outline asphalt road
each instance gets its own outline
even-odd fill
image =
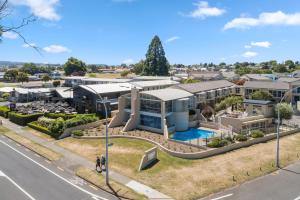
[[[211,196],[201,200],[300,200],[300,161],[292,165],[266,176],[261,177],[252,181],[246,183],[239,186]]]
[[[61,167],[57,166],[50,162],[19,145],[5,137],[0,136],[0,200],[69,200],[106,200],[117,199],[117,198],[107,193],[92,186],[74,175],[70,172],[66,171]]]

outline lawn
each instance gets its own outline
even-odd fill
[[[61,158],[62,156],[62,155],[54,151],[43,146],[32,141],[27,138],[20,135],[2,126],[0,126],[0,133],[22,145],[29,149],[46,158],[51,161],[57,160]]]
[[[49,135],[46,134],[39,131],[33,129],[29,127],[23,127],[22,129],[25,131],[29,132],[34,135],[48,141],[54,141],[55,139]]]
[[[119,172],[154,188],[176,199],[196,199],[232,186],[242,183],[246,181],[269,173],[275,170],[274,164],[275,152],[275,141],[272,141],[237,150],[221,155],[209,158],[197,160],[186,160],[173,157],[159,150],[158,154],[159,162],[151,168],[141,172],[138,172],[139,163],[144,151],[154,146],[144,141],[128,139],[111,139],[110,142],[114,144],[109,148],[110,160],[110,167]],[[88,158],[93,162],[97,154],[104,154],[104,140],[84,140],[68,138],[57,142],[61,146]],[[281,162],[283,166],[290,164],[298,160],[297,153],[300,155],[300,133],[281,138]]]

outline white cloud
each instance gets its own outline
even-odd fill
[[[122,61],[122,63],[128,65],[134,63],[134,60],[130,58],[128,59],[126,59]]]
[[[219,16],[224,14],[226,11],[225,9],[221,9],[216,7],[210,7],[207,1],[198,1],[200,2],[193,4],[198,7],[193,11],[188,14],[189,17],[198,18],[203,19],[207,17]]]
[[[250,51],[248,51],[243,54],[242,55],[243,57],[248,58],[254,57],[258,55],[258,53],[256,52]]]
[[[19,6],[25,6],[29,7],[31,11],[35,16],[45,19],[53,21],[57,21],[61,19],[61,17],[56,11],[56,7],[59,3],[60,0],[13,0],[9,1],[14,5]]]
[[[250,45],[245,45],[244,48],[249,49],[253,47]]]
[[[251,42],[251,45],[254,46],[266,48],[269,48],[272,44],[270,42],[266,41],[261,41],[263,42]]]
[[[54,53],[54,54],[58,53],[62,53],[71,52],[71,50],[66,47],[58,45],[49,45],[51,46],[44,47],[43,50],[49,53]]]
[[[258,26],[276,25],[295,26],[300,25],[300,13],[287,14],[281,11],[276,11],[278,12],[268,12],[262,13],[257,17],[259,18],[244,17],[236,18],[229,22],[225,24],[224,29],[225,30],[233,28],[242,29]]]
[[[32,47],[36,47],[36,44],[34,43],[31,43],[27,44],[23,44],[22,47],[27,48]]]
[[[178,36],[174,36],[169,38],[164,42],[168,43],[172,42],[181,38]]]
[[[13,32],[3,32],[2,35],[3,38],[12,39],[17,39],[18,38],[18,34],[17,34]]]

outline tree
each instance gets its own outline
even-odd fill
[[[282,73],[287,72],[287,67],[286,69],[285,65],[281,64],[279,64],[277,65],[272,68],[273,70],[274,71],[278,73]]]
[[[126,70],[122,71],[120,75],[122,76],[120,77],[127,77],[130,72],[129,70]]]
[[[10,69],[12,70],[7,70],[9,71],[5,72],[4,76],[4,80],[14,82],[17,80],[18,73],[19,73],[17,69]]]
[[[73,74],[84,75],[85,75],[86,71],[87,71],[86,64],[80,60],[77,59],[73,57],[70,57],[66,63],[64,65],[64,70],[66,75],[68,76]]]
[[[51,77],[49,75],[45,75],[42,77],[42,81],[47,82],[51,80]]]
[[[61,85],[61,82],[58,80],[54,81],[52,82],[54,83],[52,83],[54,87],[57,87]]]
[[[257,100],[269,100],[269,101],[273,100],[273,98],[272,94],[266,91],[257,91],[252,94],[252,99]]]
[[[296,66],[294,62],[291,60],[287,60],[286,59],[285,64],[288,68],[290,70],[294,70]]]
[[[139,62],[133,65],[133,72],[138,75],[143,73],[145,63],[144,60],[140,60]]]
[[[278,116],[278,111],[279,109],[280,119],[282,122],[282,119],[291,119],[293,114],[293,109],[291,105],[287,103],[279,103],[281,104],[277,104],[275,108],[275,116],[273,117],[277,118]]]
[[[152,40],[150,45],[149,46],[146,56],[145,64],[143,72],[144,75],[160,76],[164,76],[169,75],[169,69],[170,67],[168,62],[165,56],[165,53],[161,42],[159,37],[157,36],[155,36]]]
[[[23,85],[23,82],[28,82],[29,80],[28,75],[27,74],[23,72],[19,72],[17,76],[17,81],[22,83]]]
[[[37,73],[39,73],[38,67],[33,63],[25,63],[20,69],[20,71],[24,72],[24,73],[33,75]]]

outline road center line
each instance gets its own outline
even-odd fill
[[[19,151],[13,147],[12,147],[8,144],[3,141],[0,140],[0,142],[10,148],[24,157],[31,161],[45,170],[59,178],[67,183],[68,183],[74,187],[87,194],[93,197],[95,197],[102,200],[108,200],[108,199],[101,197],[86,190],[74,184],[63,177],[57,174],[41,164],[37,162],[31,158]]]
[[[0,172],[0,176],[5,177],[7,179],[20,190],[28,197],[32,200],[35,200],[35,198],[34,198],[20,186],[14,181],[9,177],[1,171]]]
[[[218,197],[210,200],[218,200],[232,196],[234,194],[230,193],[232,194],[228,194],[220,197]]]

